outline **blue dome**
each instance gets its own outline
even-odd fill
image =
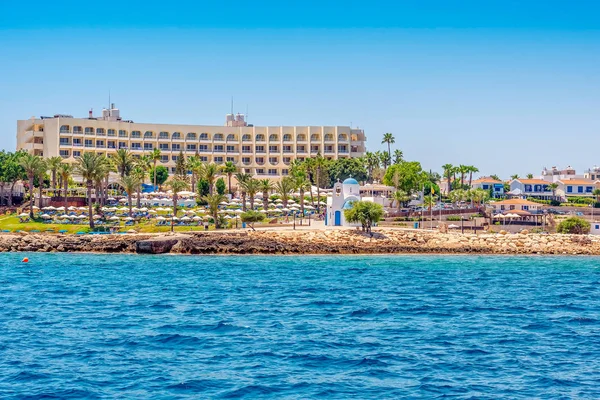
[[[348,178],[342,182],[344,183],[342,184],[354,184],[358,185],[358,182],[353,178]]]

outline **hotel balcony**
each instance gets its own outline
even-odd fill
[[[43,143],[26,143],[22,145],[22,147],[23,149],[29,152],[37,150],[43,150]]]

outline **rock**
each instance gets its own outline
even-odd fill
[[[500,233],[499,234],[503,235],[507,235],[507,231],[503,230],[502,230],[498,232]]]
[[[166,253],[170,252],[174,245],[179,242],[179,238],[175,237],[170,237],[168,238],[153,238],[153,239],[137,241],[135,249],[137,253],[158,254]]]

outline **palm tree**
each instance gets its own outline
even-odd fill
[[[51,179],[52,189],[54,193],[56,191],[57,179],[57,172],[61,165],[63,160],[61,156],[57,156],[47,159],[47,166],[51,173]]]
[[[436,204],[437,200],[435,197],[431,196],[424,196],[423,202],[424,200],[424,207],[425,205],[428,209],[428,212],[432,213],[431,212],[432,207]]]
[[[478,168],[477,168],[474,166],[468,166],[469,180],[469,187],[471,187],[472,181],[473,173],[475,173],[479,172]]]
[[[196,187],[196,179],[199,179],[202,174],[204,167],[204,165],[198,156],[194,156],[187,159],[187,168],[191,173],[191,185],[192,189]]]
[[[394,152],[393,159],[393,163],[396,164],[400,164],[403,160],[403,153],[401,150],[397,149]]]
[[[252,179],[252,175],[250,174],[245,173],[241,172],[239,172],[235,174],[236,179],[238,183],[238,188],[242,202],[242,209],[245,213],[246,209],[246,196],[245,183],[251,179]]]
[[[547,187],[552,191],[552,195],[555,200],[556,197],[556,190],[558,189],[559,185],[556,183],[554,182],[547,185]]]
[[[306,190],[311,190],[311,186],[310,183],[303,172],[297,172],[293,178],[293,182],[295,189],[299,191],[301,212],[302,217],[304,217],[304,195]]]
[[[126,149],[118,149],[113,159],[117,170],[122,179],[126,175],[128,175],[133,167],[134,162],[132,153]]]
[[[156,191],[157,181],[157,174],[156,172],[157,162],[161,160],[161,152],[159,148],[154,148],[152,152],[151,152],[149,156],[153,163],[153,181],[154,191]]]
[[[137,193],[137,202],[136,207],[139,208],[141,207],[141,193],[143,181],[145,180],[146,174],[146,170],[144,164],[140,163],[135,165],[131,171],[130,176],[136,177],[137,185],[136,189]]]
[[[202,198],[207,204],[211,214],[215,223],[215,227],[217,230],[220,226],[219,223],[218,214],[218,210],[220,203],[224,201],[226,197],[217,193],[213,194],[210,194]]]
[[[33,218],[34,192],[34,179],[43,165],[42,159],[39,157],[28,153],[24,153],[19,159],[19,164],[24,170],[29,182],[30,202],[30,218]]]
[[[96,200],[100,205],[104,205],[104,183],[110,173],[112,166],[110,161],[105,155],[100,155],[98,158],[98,170],[94,180],[96,191]]]
[[[68,199],[67,195],[68,189],[68,183],[73,171],[73,167],[72,164],[65,163],[61,163],[58,170],[59,175],[60,175],[64,191],[64,202],[65,210],[68,206]]]
[[[461,165],[458,166],[458,171],[456,172],[460,173],[460,181],[461,189],[464,185],[464,180],[465,176],[469,171],[469,167],[461,164]]]
[[[393,144],[395,143],[395,139],[392,133],[385,133],[383,137],[382,144],[387,143],[389,159],[391,159],[391,144]]]
[[[127,193],[129,209],[129,217],[133,217],[132,206],[132,195],[137,189],[139,185],[139,181],[138,177],[132,174],[124,177],[120,180],[119,184],[123,187],[123,190]]]
[[[320,194],[321,178],[323,170],[326,166],[327,160],[323,157],[318,152],[314,164],[316,177],[315,182],[317,189],[317,213],[320,213],[321,199]],[[375,157],[372,152],[373,157]]]
[[[269,193],[273,190],[274,186],[270,179],[263,179],[261,180],[260,181],[260,186],[259,190],[262,191],[263,199],[263,207],[265,211],[268,209]]]
[[[374,153],[370,152],[366,152],[364,159],[365,166],[367,170],[368,174],[368,181],[373,184],[373,171],[375,168],[379,168],[380,164],[380,158]]]
[[[377,151],[375,154],[380,158],[380,161],[383,166],[384,169],[388,169],[387,168],[391,163],[391,156],[386,152]]]
[[[496,181],[500,181],[500,179],[498,175],[494,174],[493,174],[489,176],[491,177],[489,178],[496,180]]]
[[[402,206],[406,201],[410,200],[410,196],[405,191],[401,190],[396,190],[393,194],[393,200],[397,202],[397,207],[399,212]]]
[[[209,184],[209,194],[213,195],[214,184],[217,177],[219,173],[219,167],[214,163],[205,164],[202,173],[203,173],[203,177]]]
[[[185,180],[180,177],[175,177],[166,184],[171,188],[173,195],[173,217],[177,216],[178,193],[187,189],[189,184]],[[171,231],[173,231],[173,220],[171,220]]]
[[[453,172],[454,167],[453,165],[448,163],[449,164],[444,164],[442,167],[444,171],[444,176],[446,177],[448,186],[448,194],[452,191],[451,180],[451,179]]]
[[[294,190],[294,184],[293,180],[289,177],[285,177],[278,181],[275,185],[275,190],[279,195],[282,201],[284,207],[286,207],[289,199]]]
[[[235,164],[231,161],[227,161],[223,167],[222,168],[222,172],[226,174],[227,174],[228,180],[228,190],[230,195],[234,195],[233,194],[231,186],[231,181],[233,174],[237,173],[237,168]]]
[[[515,180],[519,179],[519,175],[517,174],[511,175],[511,180]]]
[[[48,168],[47,165],[46,160],[42,159],[41,158],[36,174],[38,181],[38,186],[39,196],[38,207],[41,209],[43,205],[42,202],[42,192],[44,179],[46,175],[46,172]]]
[[[260,191],[261,189],[261,182],[258,180],[253,178],[244,182],[245,188],[245,190],[248,196],[250,204],[250,207],[253,211],[254,207],[254,201],[256,193]]]
[[[533,179],[534,176],[532,176],[534,175],[530,173],[526,175],[526,178],[529,179]]]
[[[600,188],[597,188],[593,190],[592,195],[596,197],[595,198],[596,203],[600,201]],[[594,205],[596,204],[592,204],[592,207],[596,206]]]
[[[81,175],[83,180],[86,184],[87,190],[87,196],[90,229],[94,229],[93,213],[92,192],[93,184],[97,174],[98,174],[101,167],[102,162],[101,158],[97,154],[85,152],[82,156],[76,158],[77,162],[76,169],[77,173]]]

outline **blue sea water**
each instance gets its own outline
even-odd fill
[[[24,254],[0,254],[0,398],[270,398],[274,399],[351,398],[600,398],[600,258],[568,257],[414,256],[160,256],[68,254],[29,254],[29,264],[19,263]]]

